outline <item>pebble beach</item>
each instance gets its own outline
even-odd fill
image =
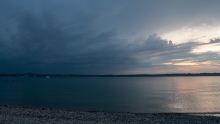
[[[220,123],[220,120],[219,113],[137,113],[117,112],[113,112],[91,111],[79,111],[62,109],[46,108],[31,107],[17,106],[4,105],[0,105],[0,124],[75,124],[73,123],[82,124],[116,124],[114,123],[123,124],[130,124],[128,123],[135,124],[143,123],[156,124],[164,123],[171,124],[186,124],[190,123],[203,124],[215,124]]]

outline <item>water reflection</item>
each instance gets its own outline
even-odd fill
[[[37,106],[52,107],[74,109],[80,110],[107,111],[141,112],[153,113],[154,112],[215,112],[220,111],[220,106],[218,105],[220,102],[220,81],[219,83],[220,77],[119,77],[115,78],[111,77],[105,78],[95,77],[81,78],[52,78],[48,79],[36,78],[25,78],[25,81],[19,82],[0,82],[0,104],[7,104],[22,105]]]
[[[164,102],[164,106],[168,112],[208,112],[219,111],[220,109],[219,105],[220,101],[219,97],[220,95],[219,90],[220,92],[220,88],[219,87],[215,87],[220,83],[213,79],[217,78],[218,79],[220,77],[183,77],[179,78],[175,77],[171,77],[168,79],[164,81],[167,83],[164,83],[163,87],[166,92],[161,93],[161,95],[166,99],[161,99],[161,102]]]

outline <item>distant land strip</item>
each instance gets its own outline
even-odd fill
[[[121,74],[117,75],[111,74],[101,75],[97,75],[81,74],[37,74],[31,73],[28,73],[24,74],[0,74],[0,77],[47,77],[45,76],[54,77],[155,77],[172,76],[220,76],[220,73],[181,73],[165,74]]]

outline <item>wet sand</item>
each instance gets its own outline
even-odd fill
[[[174,123],[178,124],[197,123],[207,124],[214,123],[220,123],[220,117],[218,117],[220,113],[133,113],[121,112],[117,112],[85,111],[80,111],[61,109],[42,108],[32,107],[14,106],[4,105],[0,105],[0,124],[71,124],[75,123],[90,124],[94,123],[99,124],[116,124],[114,123],[124,124],[133,123],[131,124],[138,123],[150,123],[154,124],[167,123],[167,124]]]

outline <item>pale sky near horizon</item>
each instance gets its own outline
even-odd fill
[[[6,0],[0,0],[0,69],[0,73],[40,73],[63,74],[139,74],[145,73],[149,74],[160,73],[189,73],[212,72],[220,72],[220,1],[218,0],[124,0],[28,0]]]

